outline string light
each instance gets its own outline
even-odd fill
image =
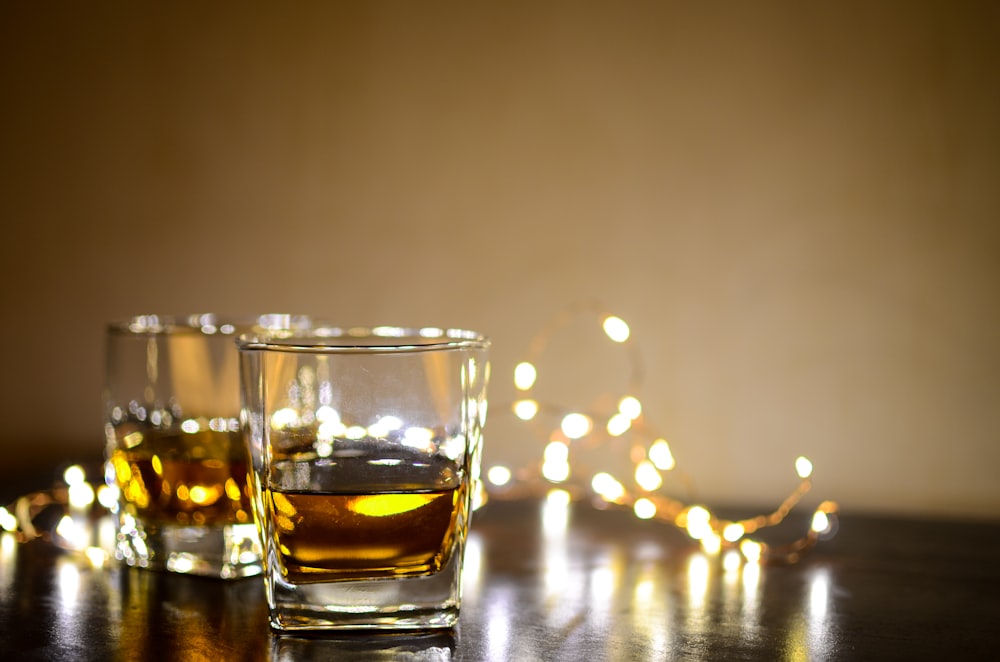
[[[714,555],[726,551],[727,564],[734,555],[748,564],[795,562],[804,551],[835,532],[838,507],[834,501],[824,501],[814,511],[808,529],[801,537],[784,545],[771,545],[753,537],[765,529],[780,525],[812,487],[813,463],[803,455],[796,458],[793,466],[799,479],[796,488],[771,512],[736,521],[720,517],[703,504],[689,504],[666,495],[664,475],[670,473],[691,488],[689,478],[679,471],[671,446],[665,437],[656,433],[638,395],[641,391],[642,366],[629,324],[621,318],[608,312],[598,301],[576,303],[552,318],[530,342],[527,357],[514,368],[514,385],[520,397],[510,408],[518,419],[534,426],[537,434],[547,440],[540,469],[527,467],[515,472],[498,464],[487,471],[488,482],[508,496],[520,493],[510,487],[517,482],[529,490],[557,483],[564,492],[576,495],[591,493],[602,503],[630,508],[638,519],[659,521],[677,527],[699,543],[705,552]],[[538,362],[550,338],[583,314],[596,316],[606,337],[624,350],[630,373],[626,390],[617,401],[617,411],[606,411],[596,404],[581,408],[579,403],[567,406],[541,400],[533,394],[539,378]],[[628,436],[632,440],[633,488],[604,470],[589,477],[571,461],[574,451]],[[538,415],[541,411],[553,415],[559,422],[556,430],[546,428]]]
[[[752,537],[763,530],[781,524],[811,488],[814,466],[808,458],[799,455],[794,462],[799,484],[772,512],[740,520],[723,519],[702,504],[690,504],[666,494],[664,474],[670,474],[687,484],[690,480],[679,470],[669,441],[655,431],[637,394],[641,392],[642,365],[629,326],[622,318],[607,313],[598,302],[576,304],[552,319],[530,343],[527,359],[515,365],[514,382],[520,398],[509,407],[518,419],[534,426],[547,439],[540,467],[515,471],[498,464],[487,469],[486,479],[495,488],[477,495],[482,501],[491,494],[516,496],[525,490],[511,487],[542,488],[565,499],[589,492],[603,504],[630,508],[637,518],[665,523],[682,530],[710,556],[726,552],[726,563],[737,552],[746,564],[794,562],[807,550],[835,533],[839,508],[835,501],[823,501],[812,514],[808,530],[801,537],[783,545],[771,545]],[[608,339],[625,350],[630,373],[625,393],[617,400],[617,411],[608,412],[597,407],[565,407],[537,399],[533,394],[538,378],[537,363],[549,338],[577,316],[587,312],[596,314]],[[39,537],[66,548],[84,552],[95,566],[102,565],[109,557],[101,544],[95,544],[95,529],[88,525],[113,508],[117,500],[104,484],[95,492],[81,467],[71,466],[63,474],[64,486],[22,496],[14,503],[0,509],[0,530],[12,533],[21,543]],[[633,474],[631,483],[624,483],[607,471],[590,474],[573,466],[573,450],[621,438],[629,433],[634,441],[632,449]],[[321,441],[323,436],[363,437],[371,431],[359,426],[345,427],[336,411],[321,408],[316,413]],[[83,511],[83,518],[62,518],[53,530],[39,524],[52,507]],[[292,426],[298,423],[298,413],[291,409],[274,412],[272,423],[275,427]],[[405,444],[425,446],[428,430],[411,428],[404,433]],[[556,430],[544,428],[538,413],[554,414],[559,423]],[[385,417],[372,426],[391,431],[399,428],[398,421]]]

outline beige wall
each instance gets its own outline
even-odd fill
[[[630,323],[646,369],[642,401],[707,501],[773,502],[793,486],[792,459],[802,452],[817,466],[815,497],[835,497],[848,509],[983,516],[1000,515],[1000,191],[1000,16],[994,3],[670,3],[653,2],[373,3],[267,3],[267,7],[78,3],[42,10],[37,3],[3,3],[0,14],[0,216],[3,220],[2,437],[8,472],[44,448],[51,460],[99,452],[102,323],[137,312],[301,310],[349,323],[452,324],[484,329],[496,339],[488,461],[515,461],[539,454],[540,442],[500,410],[514,396],[509,376],[534,333],[552,314],[580,299],[597,298]],[[565,334],[540,369],[553,398],[584,385],[608,399],[621,379],[613,350],[582,331]]]

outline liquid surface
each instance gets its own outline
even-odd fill
[[[222,525],[252,522],[252,512],[246,484],[247,467],[240,432],[205,430],[189,433],[180,430],[144,429],[133,426],[122,426],[116,432],[118,442],[110,457],[125,508],[147,526],[166,525]]]
[[[291,583],[305,583],[351,579],[419,576],[436,573],[448,562],[456,537],[456,525],[463,500],[461,489],[450,489],[384,493],[344,494],[340,493],[308,493],[268,490],[265,497],[274,525],[274,543],[279,554],[282,574]]]

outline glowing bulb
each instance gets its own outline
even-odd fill
[[[724,539],[729,542],[736,542],[744,535],[745,529],[743,525],[738,523],[730,523],[725,526],[722,534]]]
[[[701,540],[700,541],[702,548],[707,554],[714,555],[718,554],[721,550],[722,542],[720,537],[710,530],[697,538],[693,535],[690,537]]]
[[[92,504],[95,498],[95,494],[94,490],[90,484],[85,482],[80,482],[69,486],[68,491],[68,501],[70,505],[76,508],[84,508]]]
[[[588,434],[591,430],[592,426],[590,418],[583,414],[577,413],[570,413],[565,416],[561,423],[561,429],[566,436],[571,439],[578,439]]]
[[[619,402],[619,412],[625,416],[632,420],[638,418],[642,411],[642,406],[639,400],[632,396],[626,396]]]
[[[811,474],[813,469],[813,465],[808,459],[803,456],[796,458],[795,465],[798,476],[803,479],[808,478]]]
[[[662,478],[653,463],[647,460],[643,460],[636,466],[635,477],[636,482],[644,491],[654,491],[658,489],[662,486]]]
[[[663,439],[657,439],[650,447],[648,452],[649,458],[657,468],[662,471],[668,471],[674,468],[675,462],[668,443]]]
[[[283,408],[274,412],[271,416],[271,424],[274,429],[282,429],[294,424],[298,419],[298,413],[293,408]],[[189,423],[186,420],[182,425],[182,429],[188,430],[184,428],[184,424]]]
[[[67,485],[71,486],[85,482],[85,473],[82,467],[78,465],[71,465],[64,470],[63,478]]]
[[[607,336],[614,342],[623,343],[628,339],[630,332],[629,328],[626,322],[619,318],[614,316],[607,316],[603,322],[603,328]]]
[[[434,432],[428,428],[418,427],[411,427],[406,429],[404,436],[401,442],[402,445],[422,450],[430,450],[433,446]]]
[[[614,437],[622,436],[631,426],[631,419],[624,414],[618,413],[611,417],[607,424],[607,430],[609,434]]]
[[[514,381],[516,388],[523,391],[531,388],[534,384],[537,377],[537,372],[535,367],[529,362],[521,362],[515,368],[514,377]]]
[[[828,531],[830,527],[830,522],[826,513],[820,510],[815,512],[812,519],[811,526],[812,531],[822,534]]]
[[[5,531],[11,532],[16,531],[18,524],[17,518],[3,507],[0,507],[0,527]]]
[[[633,509],[636,516],[641,519],[650,519],[655,516],[657,509],[653,502],[646,498],[639,498],[634,504]]]
[[[514,404],[514,413],[519,418],[526,421],[531,420],[537,414],[539,407],[537,401],[528,399],[529,400],[520,400]]]
[[[569,449],[567,445],[560,441],[552,441],[546,447],[543,455],[544,459],[542,470],[543,476],[548,480],[554,482],[560,482],[564,481],[569,477],[570,471],[570,466],[568,462]]]
[[[740,551],[749,563],[755,563],[760,560],[762,553],[762,545],[759,543],[745,538],[740,545]]]
[[[557,460],[547,460],[543,463],[542,470],[543,477],[552,482],[563,482],[570,476],[570,467],[569,462]]]
[[[198,421],[194,419],[185,419],[181,424],[181,429],[186,433],[192,434],[197,433],[200,429],[200,425]],[[278,411],[274,414],[277,415]]]
[[[493,484],[497,486],[502,486],[507,484],[511,479],[512,475],[510,470],[506,466],[500,465],[495,465],[488,470],[487,475],[488,480]]]
[[[116,505],[119,497],[119,490],[117,486],[101,485],[97,491],[97,499],[100,504],[106,508],[110,509]]]
[[[569,447],[564,443],[560,441],[551,441],[546,447],[544,451],[544,459],[547,461],[558,461],[563,462],[567,461],[569,453]]]
[[[398,416],[388,415],[380,418],[377,424],[380,428],[390,431],[398,430],[403,426],[403,422]]]
[[[687,511],[686,518],[686,528],[690,537],[696,539],[701,539],[713,533],[711,525],[711,514],[708,510],[701,506],[693,506]]]
[[[606,501],[616,501],[622,498],[625,493],[624,487],[614,477],[609,474],[601,471],[592,478],[591,485],[594,491]]]
[[[322,423],[341,423],[339,412],[332,407],[328,405],[321,405],[316,411],[315,418]]]
[[[741,559],[739,554],[731,550],[732,551],[727,552],[723,558],[723,568],[726,573],[729,574],[735,573],[739,568],[741,564]]]

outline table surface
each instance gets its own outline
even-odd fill
[[[276,635],[267,626],[262,584],[259,577],[229,582],[125,568],[115,564],[96,569],[82,557],[37,541],[21,544],[5,533],[0,551],[0,658],[7,660],[392,660],[569,660],[724,659],[729,660],[986,659],[996,657],[1000,614],[1000,523],[968,523],[843,516],[836,536],[811,551],[798,564],[727,569],[721,558],[704,555],[673,527],[640,520],[622,510],[599,510],[581,503],[566,507],[540,500],[494,501],[475,514],[468,553],[464,604],[459,626],[452,631],[406,636],[347,635],[310,637]]]

